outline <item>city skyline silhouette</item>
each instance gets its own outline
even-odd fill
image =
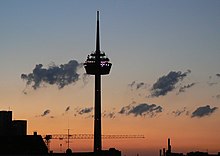
[[[96,52],[96,11],[100,10],[100,34],[101,48],[100,52],[110,58],[112,65],[111,74],[102,77],[102,98],[100,102],[102,107],[99,115],[102,119],[102,134],[108,134],[121,135],[125,134],[144,135],[145,139],[126,139],[102,140],[102,149],[108,149],[113,147],[121,151],[123,155],[149,155],[154,156],[159,155],[159,150],[167,146],[167,139],[172,138],[172,152],[185,153],[193,151],[207,152],[216,155],[220,150],[219,142],[220,120],[219,115],[220,92],[219,93],[220,74],[219,65],[220,51],[219,41],[220,37],[219,28],[220,2],[216,0],[212,1],[136,1],[119,1],[103,2],[98,0],[93,2],[59,1],[41,1],[31,2],[26,0],[9,2],[4,0],[0,2],[1,33],[0,52],[1,59],[0,63],[1,73],[0,83],[1,89],[0,110],[13,111],[13,120],[27,120],[27,134],[32,135],[36,130],[40,135],[55,134],[66,134],[68,128],[72,134],[93,134],[94,106],[94,77],[87,75],[83,67],[87,55]],[[93,139],[85,140],[71,140],[70,147],[74,152],[93,151]],[[65,152],[67,145],[64,140],[51,140],[51,149],[56,152]]]

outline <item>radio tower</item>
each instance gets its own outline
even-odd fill
[[[99,11],[97,11],[97,23],[96,42],[96,48],[95,52],[94,52],[89,55],[88,55],[87,59],[84,64],[85,69],[87,74],[91,75],[95,75],[95,98],[94,121],[94,152],[101,152],[102,150],[102,144],[101,121],[101,75],[105,75],[109,74],[112,65],[109,61],[109,57],[108,59],[105,53],[100,51],[100,44],[99,25]]]

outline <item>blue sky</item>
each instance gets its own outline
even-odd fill
[[[192,68],[202,74],[201,69],[217,72],[218,68],[219,48],[218,44],[220,33],[218,29],[220,24],[219,13],[219,1],[121,1],[39,1],[1,1],[1,50],[1,57],[7,62],[1,61],[4,64],[8,64],[9,70],[13,70],[14,64],[5,60],[12,60],[23,70],[30,68],[31,63],[42,63],[46,64],[51,61],[60,63],[72,58],[83,61],[87,53],[94,49],[95,25],[95,15],[96,10],[101,10],[101,18],[102,48],[107,54],[110,53],[111,58],[120,69],[117,63],[123,62],[124,68],[132,64],[131,62],[149,62],[149,64],[154,65],[154,69],[140,66],[140,70],[155,71],[166,71],[175,66],[179,69]],[[128,59],[123,59],[126,55]]]

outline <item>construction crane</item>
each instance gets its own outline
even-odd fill
[[[92,134],[73,134],[69,135],[65,134],[54,134],[50,135],[43,135],[43,137],[45,140],[56,139],[62,140],[65,139],[93,139],[94,137],[94,135]],[[102,139],[125,139],[140,138],[145,138],[144,135],[102,135]]]
[[[48,148],[49,151],[50,147],[50,143],[51,139],[53,139],[66,140],[67,138],[68,147],[69,149],[69,140],[72,139],[94,139],[94,135],[92,134],[69,134],[69,130],[68,129],[68,134],[56,134],[44,135],[42,136],[45,141],[46,144]],[[140,139],[145,138],[144,135],[102,135],[102,139]]]

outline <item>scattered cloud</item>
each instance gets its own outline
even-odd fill
[[[109,112],[104,111],[102,114],[103,117],[106,118],[114,119],[116,116],[116,112],[113,111]]]
[[[178,82],[183,80],[190,72],[191,74],[191,72],[189,69],[188,71],[183,73],[180,71],[177,72],[173,71],[169,72],[168,74],[159,78],[153,85],[150,91],[151,91],[151,97],[155,97],[164,96],[169,92],[170,92],[176,88],[176,86],[175,86]]]
[[[28,94],[26,90],[25,89],[21,92],[23,92],[23,94],[27,95]]]
[[[183,115],[189,115],[189,112],[185,106],[184,108],[179,110],[178,108],[177,110],[172,112],[172,114],[176,117]]]
[[[117,113],[122,114],[128,114],[129,110],[133,107],[130,105],[122,107],[120,111]]]
[[[216,95],[216,98],[219,99],[220,99],[220,94]]]
[[[69,113],[70,109],[70,106],[67,106],[64,112],[65,113],[62,113],[63,116]]]
[[[192,118],[195,117],[201,118],[202,117],[208,116],[215,112],[218,108],[216,107],[211,108],[210,105],[206,105],[206,106],[199,107],[193,112],[191,116]]]
[[[43,68],[43,65],[41,64],[37,64],[33,70],[32,73],[26,74],[21,74],[21,79],[25,80],[27,86],[32,85],[32,86],[35,90],[39,88],[44,84],[57,85],[59,89],[61,89],[67,85],[77,82],[79,79],[79,74],[77,73],[77,69],[81,67],[83,65],[79,64],[76,60],[71,60],[66,64],[62,64],[58,66],[57,66],[53,64],[51,65],[47,68]]]
[[[87,114],[91,112],[92,112],[93,108],[94,107],[90,107],[86,108],[83,108],[78,111],[79,116],[80,115]]]
[[[51,111],[48,109],[44,111],[41,115],[41,117],[47,116]]]
[[[209,76],[209,79],[207,83],[209,86],[213,86],[218,84],[218,80],[215,78],[218,77],[216,78],[220,77],[220,74],[216,74],[215,76],[217,77]]]
[[[208,82],[206,83],[210,86],[217,85],[219,83],[215,82]]]
[[[108,112],[109,111],[104,111],[102,114],[102,115],[104,118],[108,118],[112,119],[116,118],[116,112],[114,107],[113,110],[112,110]]]
[[[136,85],[136,89],[138,89],[142,88],[145,84],[144,82],[141,82]]]
[[[119,112],[121,114],[130,115],[134,115],[135,117],[139,116],[143,117],[147,116],[152,117],[156,116],[157,114],[162,112],[162,107],[160,106],[155,105],[157,104],[151,104],[141,103],[143,104],[139,104],[135,106],[131,106],[131,105],[123,107],[122,108]]]
[[[197,83],[190,83],[192,84],[185,85],[180,87],[178,93],[176,94],[179,94],[183,92],[185,92],[185,90],[190,88],[196,84]]]
[[[93,107],[87,107],[83,108],[75,108],[74,111],[74,116],[77,117],[78,115],[81,116],[86,119],[89,118],[93,118],[93,115],[91,113],[93,109]]]
[[[141,82],[132,81],[132,83],[127,85],[132,89],[130,90],[136,89],[134,90],[145,89],[149,86],[147,83]]]
[[[84,85],[88,84],[89,80],[89,76],[90,77],[88,74],[84,73],[82,74],[82,78]]]
[[[68,112],[70,110],[70,106],[68,106],[65,110],[65,112]]]

